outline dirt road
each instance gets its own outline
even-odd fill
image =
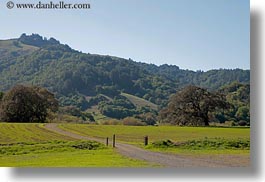
[[[121,154],[128,157],[149,162],[151,164],[157,164],[162,166],[171,168],[174,167],[208,167],[212,168],[213,167],[217,168],[228,167],[241,167],[248,166],[249,160],[246,158],[241,159],[241,157],[238,158],[233,156],[221,156],[217,159],[208,157],[193,157],[183,156],[175,154],[169,154],[157,152],[148,151],[133,145],[126,144],[120,143],[116,143],[116,150]],[[89,140],[98,141],[96,142],[105,143],[105,141],[101,139],[89,137],[90,136],[83,136],[67,131],[60,129],[55,123],[45,124],[46,128],[52,131],[56,132],[60,134],[69,136],[76,139]],[[243,161],[243,163],[238,163],[239,159]]]

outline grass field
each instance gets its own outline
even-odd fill
[[[143,147],[144,143],[144,137],[147,136],[149,137],[149,143],[160,141],[169,140],[179,143],[184,142],[189,142],[194,140],[198,143],[205,139],[209,139],[212,146],[212,140],[218,140],[224,143],[234,141],[235,144],[241,141],[248,142],[249,144],[250,136],[250,128],[225,128],[203,127],[186,127],[164,126],[154,127],[156,126],[123,126],[119,125],[115,126],[90,125],[74,124],[60,124],[59,127],[66,130],[82,135],[87,136],[85,135],[101,138],[112,137],[115,133],[117,141],[137,145]],[[145,148],[149,150],[158,151],[178,153],[185,154],[238,154],[249,155],[249,148],[247,149],[224,148],[222,144],[220,148],[200,147],[201,148],[170,147],[153,147],[152,145]]]
[[[54,152],[35,154],[16,155],[2,156],[0,158],[0,165],[7,167],[147,167],[151,167],[147,163],[140,161],[127,158],[120,155],[116,153],[111,149],[106,149],[102,150],[82,151],[74,151]]]
[[[14,124],[5,123],[1,123],[0,126],[0,144],[8,144],[24,142],[42,142],[56,140],[73,140],[72,138],[54,133],[47,130],[43,128],[43,125],[39,124],[22,124],[24,123],[19,124],[13,123]]]
[[[19,166],[22,167],[30,166],[35,167],[104,167],[146,167],[151,165],[144,162],[127,158],[116,153],[116,151],[111,148],[107,148],[101,144],[96,142],[82,141],[77,141],[69,137],[57,134],[47,130],[40,124],[12,124],[0,123],[0,166],[11,167]]]
[[[165,126],[131,126],[117,125],[113,126],[109,125],[96,125],[74,124],[60,124],[59,127],[63,129],[75,132],[82,135],[87,135],[100,138],[112,137],[113,134],[116,134],[118,141],[129,143],[134,143],[139,144],[143,143],[144,136],[149,136],[150,141],[165,140],[167,139],[178,142],[196,139],[204,139],[205,137],[212,138],[220,137],[221,138],[231,139],[240,138],[244,138],[249,139],[250,135],[250,128],[225,128],[203,127],[187,127]]]
[[[30,124],[0,123],[0,166],[6,166],[10,167],[14,166],[51,167],[154,167],[154,165],[145,162],[124,157],[117,153],[116,150],[96,142],[78,140],[62,135],[55,133],[44,128],[44,124]],[[225,128],[203,127],[186,127],[164,126],[127,126],[117,125],[113,126],[107,125],[67,124],[59,124],[60,128],[80,135],[101,138],[112,137],[114,133],[118,142],[127,143],[139,146],[147,150],[169,153],[175,153],[192,157],[207,156],[207,157],[224,156],[229,156],[228,160],[237,160],[237,156],[249,156],[250,152],[249,142],[250,138],[250,128]],[[143,146],[145,136],[149,136],[149,146]],[[170,144],[169,139],[175,145],[173,146]],[[181,145],[175,146],[176,143]]]

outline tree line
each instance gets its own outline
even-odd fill
[[[122,96],[116,97],[110,101],[102,98],[98,100],[102,114],[106,115],[112,118],[122,119],[127,122],[132,123],[132,118],[137,119],[134,121],[145,123],[145,125],[164,124],[169,124],[183,126],[209,126],[209,122],[224,122],[229,120],[241,125],[250,125],[249,100],[250,87],[246,84],[242,84],[235,82],[226,86],[216,92],[211,92],[206,89],[191,85],[184,88],[171,96],[167,106],[157,112],[148,108],[141,107],[139,111],[129,100]],[[92,114],[83,112],[79,109],[73,106],[63,107],[59,107],[59,103],[54,94],[44,88],[35,86],[16,85],[6,93],[0,93],[0,117],[1,121],[10,122],[47,122],[50,116],[56,113],[70,114],[77,117],[94,122],[96,122]]]

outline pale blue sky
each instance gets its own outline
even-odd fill
[[[130,58],[136,61],[141,62],[153,63],[159,65],[167,63],[176,65],[183,69],[200,70],[205,70],[223,68],[237,68],[250,69],[250,45],[249,0],[65,0],[65,2],[78,3],[91,3],[91,10],[48,10],[8,9],[4,6],[8,0],[0,2],[0,20],[1,28],[0,39],[5,39],[18,37],[23,33],[31,34],[36,33],[46,37],[53,37],[77,50],[87,53],[91,53],[116,56],[126,58]],[[20,0],[14,0],[14,2],[25,3],[40,1]],[[44,0],[41,2],[48,2],[51,0]],[[53,0],[53,2],[59,2],[59,0]]]

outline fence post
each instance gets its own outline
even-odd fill
[[[106,141],[106,146],[108,146],[109,142],[109,138],[107,136]]]
[[[144,145],[147,146],[148,144],[148,136],[145,136],[144,139]]]
[[[113,136],[113,148],[115,148],[115,133]]]

